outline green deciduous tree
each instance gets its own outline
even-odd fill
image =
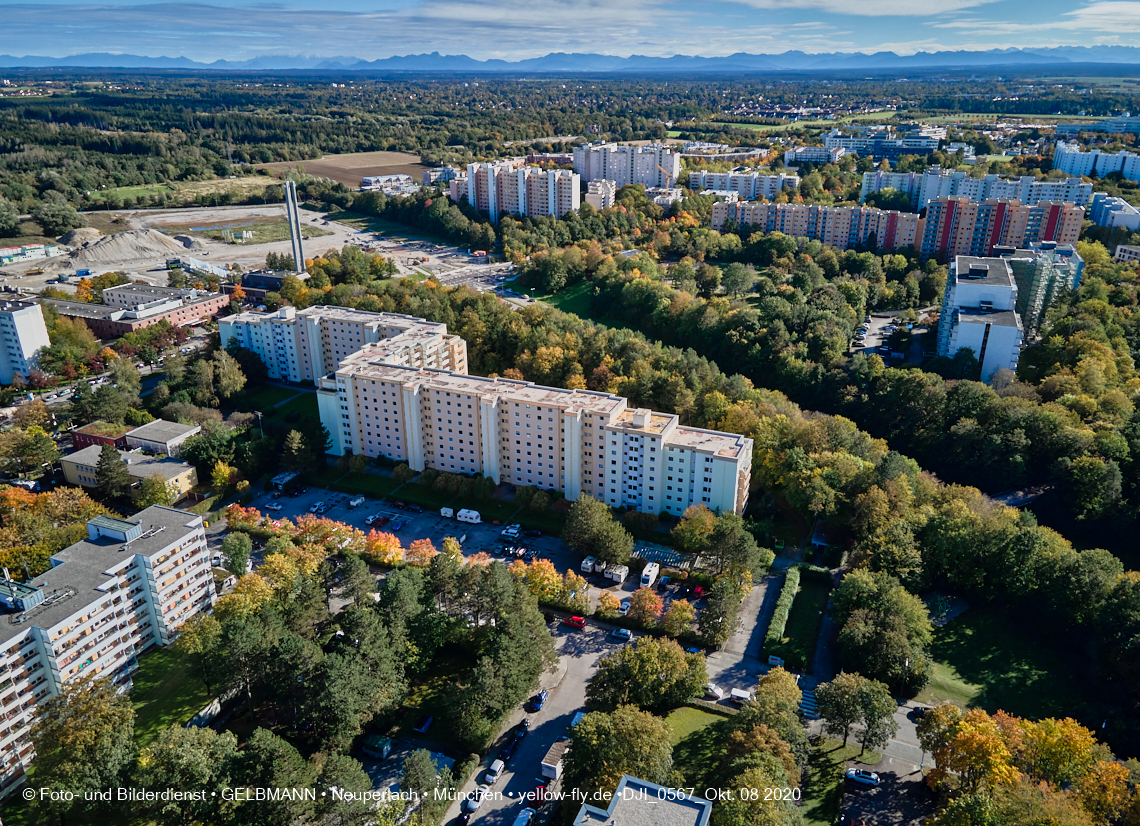
[[[77,797],[76,806],[90,809],[93,804],[84,801],[85,793],[120,786],[132,758],[135,713],[130,698],[117,692],[108,678],[94,681],[81,680],[65,683],[59,694],[46,700],[41,706],[39,719],[31,732],[36,754],[36,781],[60,792],[69,792]],[[68,811],[73,803],[62,801],[50,805],[55,812]]]
[[[643,637],[634,645],[621,648],[601,660],[596,674],[587,687],[587,706],[593,710],[612,711],[623,705],[634,705],[642,709],[662,713],[677,707],[702,692],[708,680],[704,655],[697,653],[687,655],[675,641]]]
[[[573,788],[579,791],[579,799],[593,799],[595,792],[612,793],[623,774],[628,774],[654,783],[669,784],[673,775],[673,763],[670,728],[664,720],[630,706],[623,706],[609,713],[591,711],[574,727],[570,748],[564,757],[563,788],[569,793]]]
[[[222,543],[221,550],[223,557],[223,567],[228,571],[238,577],[244,576],[247,572],[250,556],[252,552],[252,541],[248,534],[236,531],[227,534]]]
[[[141,510],[152,505],[170,506],[174,503],[177,492],[175,485],[168,482],[160,473],[155,473],[140,482],[134,498],[135,506]]]

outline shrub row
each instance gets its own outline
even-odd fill
[[[793,567],[788,569],[776,606],[765,637],[765,647],[766,651],[780,645],[792,605],[799,588],[801,572],[799,567]]]

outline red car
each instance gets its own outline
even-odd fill
[[[700,599],[704,594],[705,590],[703,586],[697,585],[694,589],[693,595],[695,599]]]
[[[563,624],[570,627],[578,629],[584,629],[586,626],[586,621],[584,617],[578,616],[572,616],[563,620]]]

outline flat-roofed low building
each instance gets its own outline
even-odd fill
[[[97,421],[72,430],[72,446],[75,451],[92,446],[100,446],[104,444],[109,444],[124,450],[127,446],[126,435],[130,428],[122,424]]]
[[[95,304],[55,298],[40,298],[41,303],[48,302],[60,315],[83,320],[88,328],[101,339],[115,338],[164,321],[179,327],[198,325],[209,320],[230,303],[230,298],[222,293],[209,293],[197,290],[177,290],[149,287],[145,285],[120,285],[112,295],[113,300],[127,303],[111,304]],[[160,295],[152,295],[153,290],[162,290]]]
[[[123,692],[131,686],[131,675],[138,667],[138,655],[150,647],[168,645],[186,620],[212,607],[215,597],[202,516],[162,506],[153,506],[125,519],[100,515],[87,522],[87,537],[51,556],[52,568],[24,583],[13,583],[5,570],[0,599],[10,610],[0,617],[0,672],[5,680],[0,696],[0,798],[22,784],[35,754],[30,735],[42,703],[59,694],[65,684],[88,677],[108,678]]]
[[[172,456],[151,456],[139,451],[119,451],[119,455],[127,464],[133,486],[157,474],[170,484],[175,503],[185,496],[198,483],[196,467]],[[60,458],[66,483],[76,486],[92,488],[97,486],[96,469],[103,446],[93,445]]]
[[[583,803],[573,822],[573,826],[707,826],[712,812],[713,802],[678,789],[673,789],[627,775],[623,775],[605,809]]]
[[[126,442],[129,447],[142,449],[153,453],[171,456],[178,456],[183,442],[202,431],[199,425],[186,425],[159,419],[129,431],[126,435]]]

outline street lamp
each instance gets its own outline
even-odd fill
[[[259,428],[261,432],[261,436],[264,437],[264,432],[262,424],[262,415],[263,415],[261,411],[253,411],[257,417],[259,422]]]

